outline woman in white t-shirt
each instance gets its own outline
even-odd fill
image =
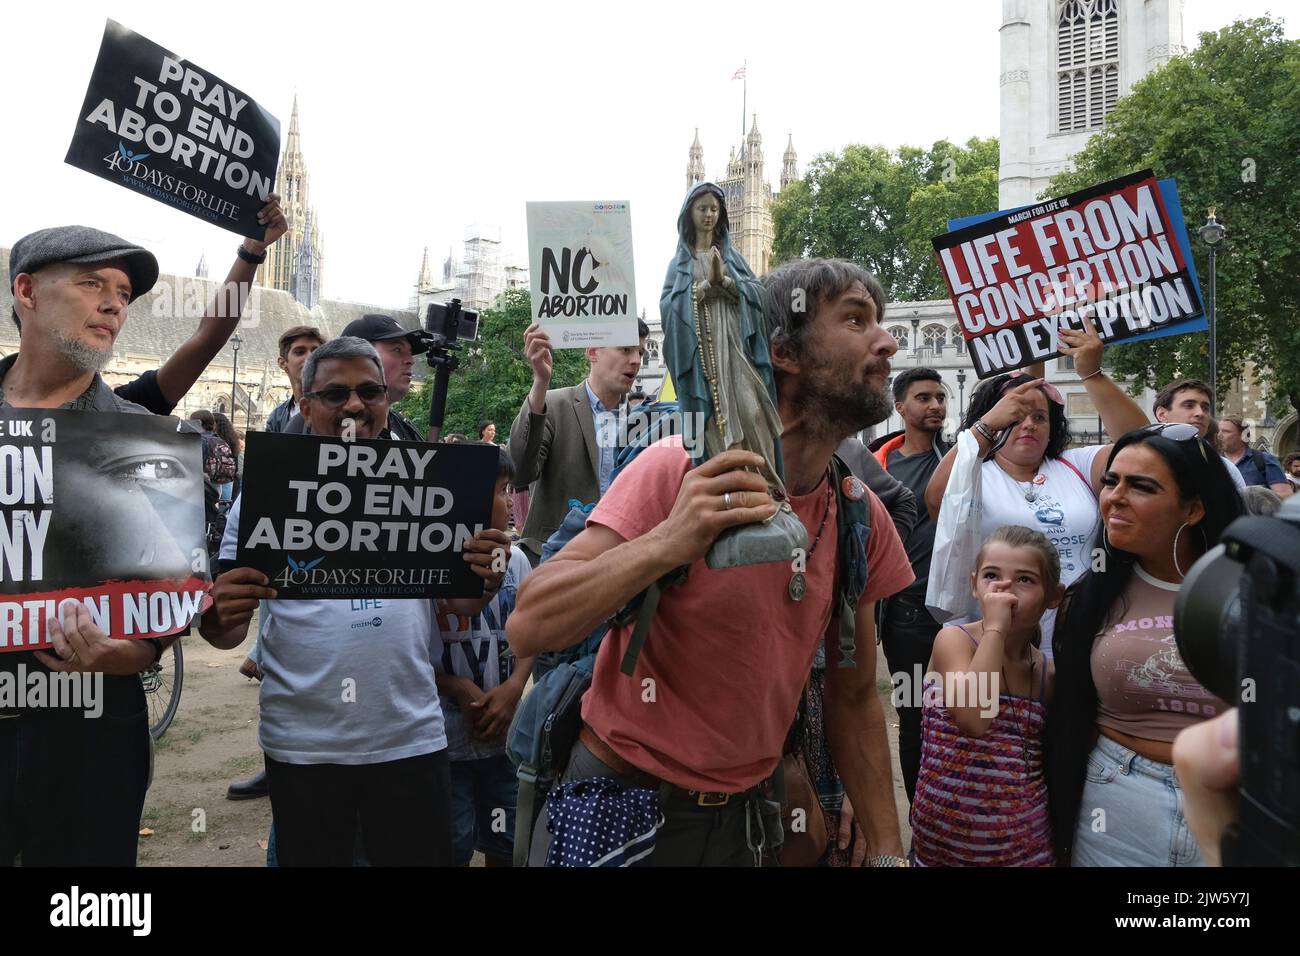
[[[1062,395],[1042,378],[1042,365],[986,379],[974,392],[963,424],[977,438],[980,452],[981,536],[1005,525],[1020,525],[1042,533],[1055,545],[1061,559],[1061,583],[1068,587],[1090,567],[1099,518],[1097,493],[1111,445],[1067,449],[1070,436]],[[1119,436],[1149,423],[1143,410],[1101,370],[1103,343],[1089,322],[1085,332],[1060,329],[1061,353],[1073,357],[1080,377],[1109,434]],[[926,491],[926,503],[936,522],[958,450],[954,446],[939,465]],[[1047,610],[1042,620],[1042,649],[1049,657],[1056,610]]]

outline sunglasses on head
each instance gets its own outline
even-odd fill
[[[1009,373],[1010,377],[1002,390],[1002,394],[1022,384],[1021,379],[1031,380],[1030,374],[1019,369]],[[1050,400],[1063,407],[1065,403],[1064,399],[1056,387],[1047,382],[1043,382],[1039,387]]]
[[[312,398],[320,401],[329,408],[339,408],[348,402],[350,396],[354,391],[362,402],[367,405],[373,405],[379,403],[385,396],[387,392],[386,386],[378,383],[364,383],[353,388],[342,385],[332,385],[322,389],[304,394],[304,398]]]
[[[1208,461],[1198,427],[1188,423],[1154,423],[1139,430],[1144,433],[1156,434],[1175,442],[1182,442],[1191,441],[1195,443],[1203,459]]]

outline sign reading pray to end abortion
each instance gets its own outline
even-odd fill
[[[462,557],[463,545],[490,523],[500,453],[496,446],[413,442],[249,433],[245,457],[244,489],[239,507],[237,566],[257,568],[268,576],[280,599],[480,597],[485,584]]]
[[[200,435],[180,430],[177,419],[146,415],[8,408],[0,412],[0,653],[51,647],[46,623],[66,600],[82,602],[96,625],[114,638],[160,637],[183,631],[205,607],[208,582]]]
[[[255,218],[273,187],[279,155],[279,121],[236,88],[116,22],[109,20],[65,162],[241,235],[261,241],[266,229]]]
[[[1082,331],[1087,317],[1105,343],[1202,330],[1206,327],[1176,188],[1171,180],[1158,182],[1150,171],[1142,171],[1030,207],[962,221],[956,229],[932,240],[978,376],[982,379],[1057,356],[1059,327]]]

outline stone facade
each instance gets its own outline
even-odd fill
[[[1000,209],[1029,204],[1047,189],[1050,178],[1069,167],[1071,158],[1101,126],[1116,102],[1144,75],[1186,50],[1183,44],[1182,0],[1003,0],[999,94],[1001,100],[999,198]]]
[[[946,394],[949,417],[945,425],[945,436],[951,438],[957,431],[973,392],[978,385],[956,314],[949,300],[890,303],[886,309],[884,325],[900,346],[891,363],[895,375],[913,367],[931,367],[940,372]],[[1066,413],[1076,445],[1097,444],[1100,427],[1096,411],[1068,358],[1046,362],[1046,378],[1061,392],[1066,404]],[[892,412],[886,422],[867,432],[867,439],[903,428],[900,416]],[[1135,399],[1150,416],[1155,392],[1146,389]]]

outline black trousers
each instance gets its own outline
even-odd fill
[[[919,772],[921,749],[921,683],[917,678],[918,672],[923,675],[931,656],[934,640],[941,627],[923,605],[923,598],[899,597],[891,598],[886,604],[881,631],[881,638],[886,659],[894,685],[898,688],[898,675],[905,675],[903,703],[896,706],[899,718],[898,741],[899,759],[909,803],[913,800]]]
[[[267,756],[265,760],[276,833],[278,865],[352,867],[359,828],[368,861],[373,866],[452,866],[449,762],[446,749],[435,753],[381,763],[357,765],[284,763]]]
[[[113,866],[130,867],[136,864],[139,827],[148,781],[150,754],[147,708],[138,676],[123,677],[104,676],[103,713],[93,719],[80,710],[49,709],[26,711],[20,717],[0,719],[0,867],[12,866],[19,855],[24,867],[50,866],[73,867]]]

